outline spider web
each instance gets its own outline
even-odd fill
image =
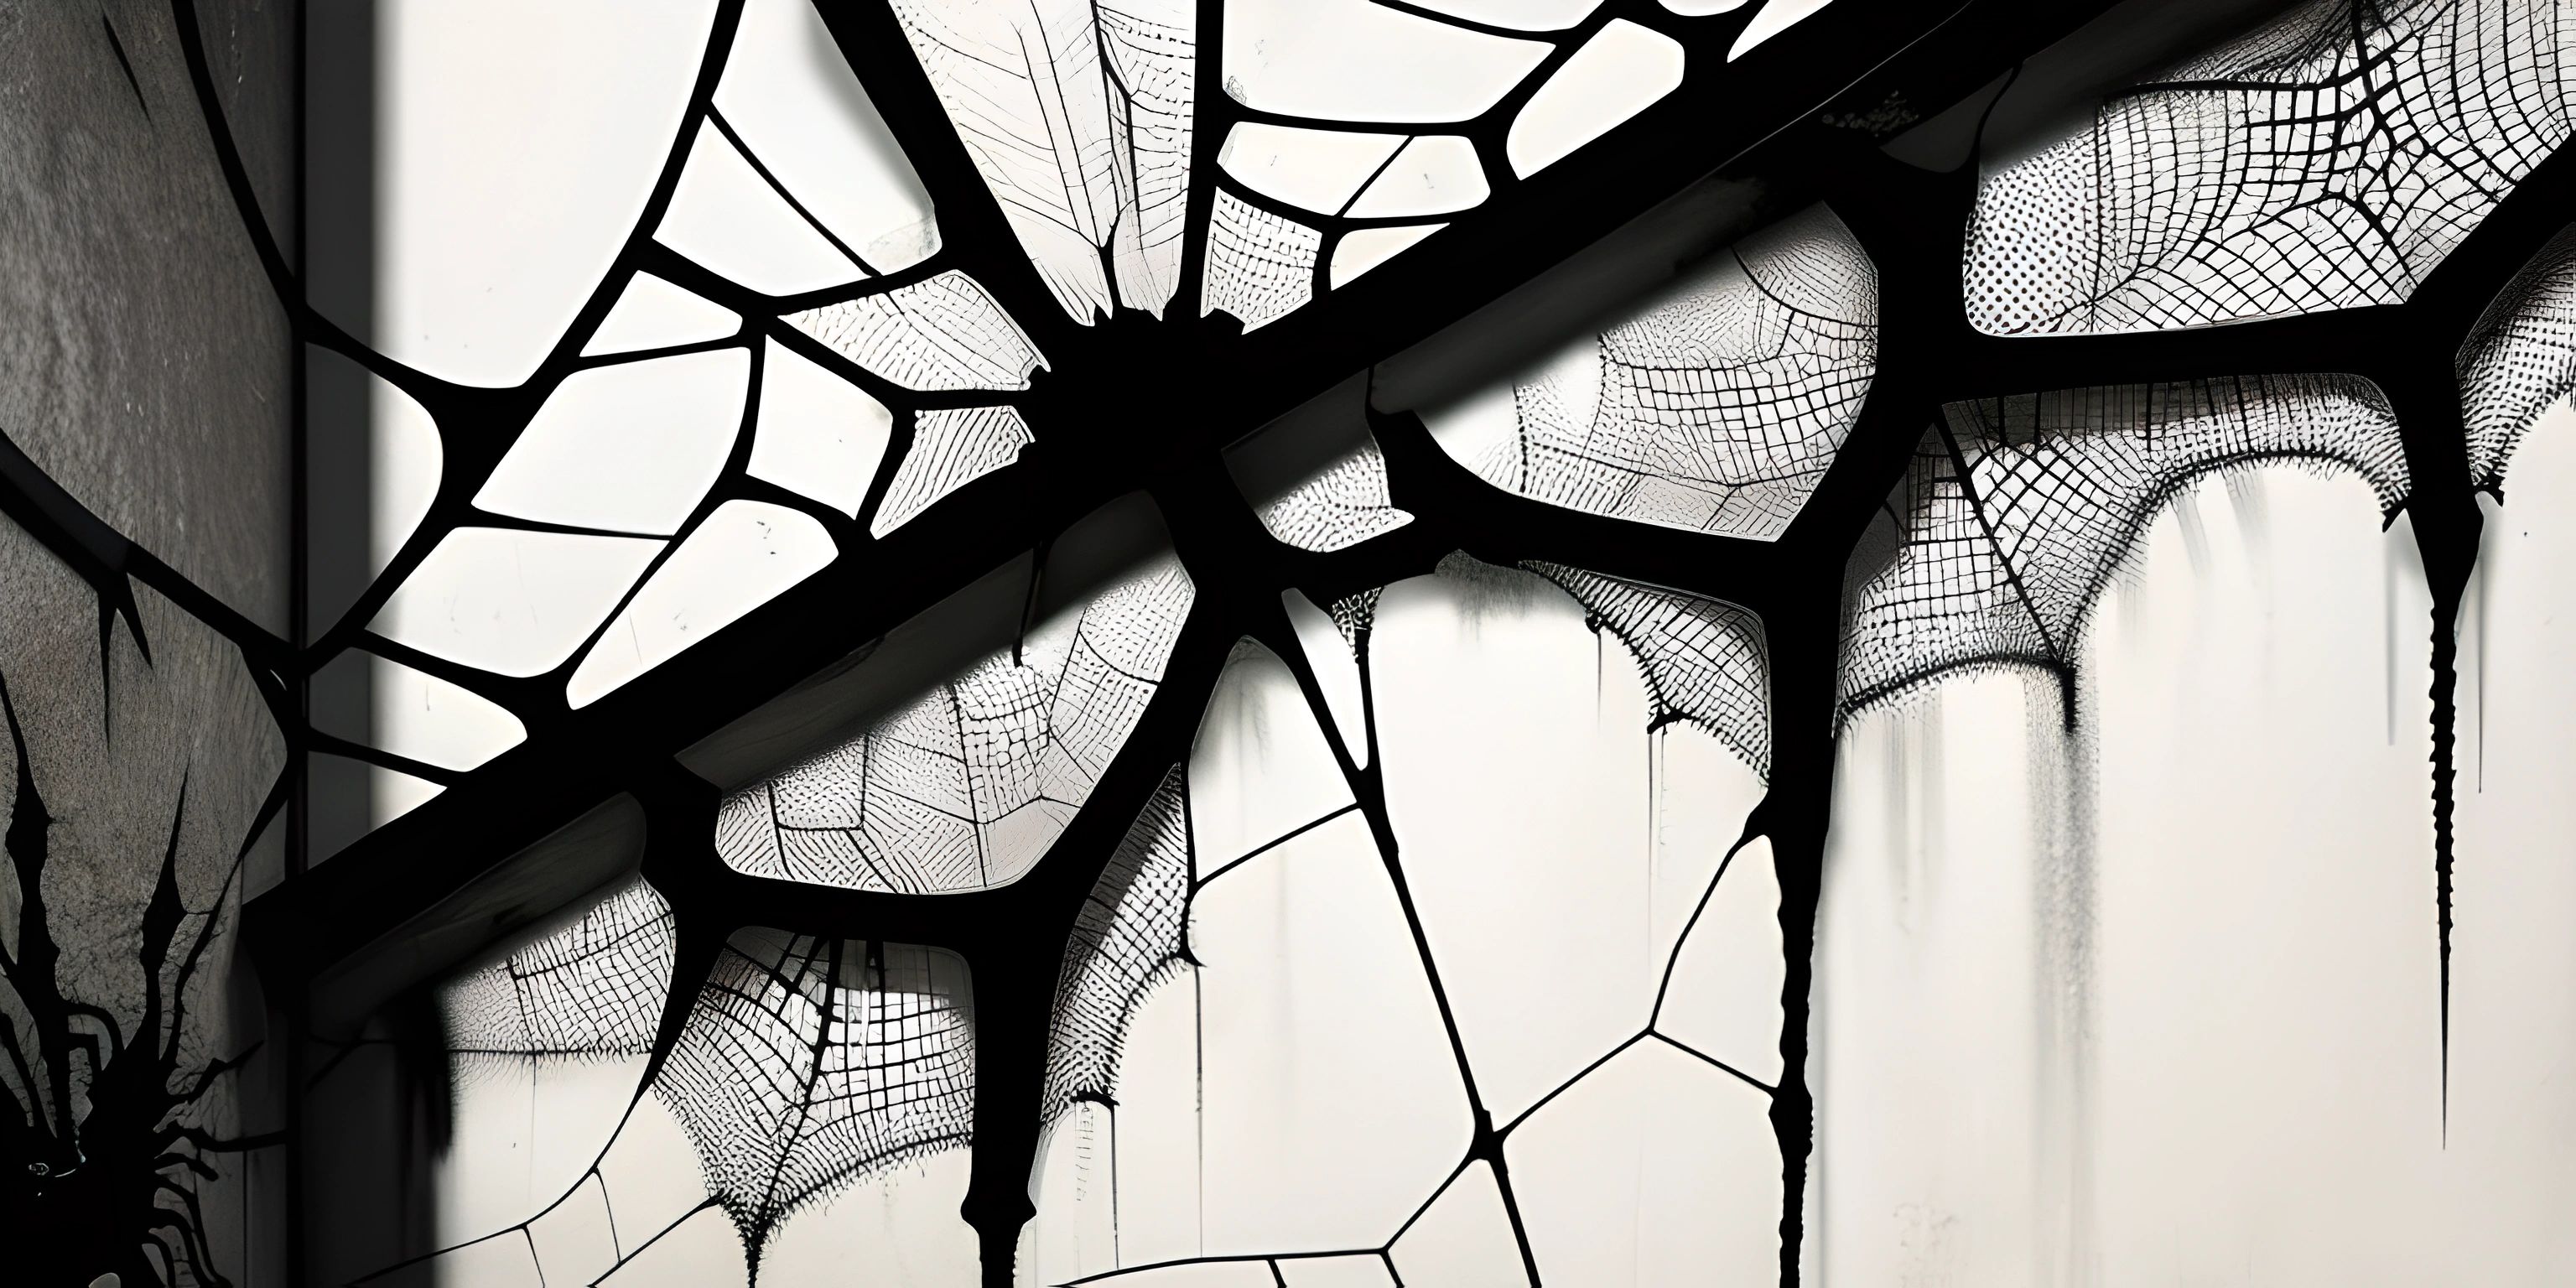
[[[1001,654],[930,690],[856,739],[725,800],[716,823],[716,850],[730,867],[756,875],[860,889],[913,893],[946,893],[1006,884],[1024,874],[1062,831],[1150,703],[1193,600],[1190,582],[1167,560],[1092,600],[1073,621],[1033,634],[1015,656]]]
[[[1263,507],[1259,517],[1274,538],[1300,549],[1318,552],[1339,550],[1399,528],[1413,517],[1391,503],[1386,461],[1373,442],[1326,468],[1323,472]]]
[[[895,13],[954,128],[1047,287],[1068,314],[1085,324],[1127,306],[1158,316],[1177,286],[1188,175],[1195,80],[1195,7],[1187,0],[949,4],[899,0]]]
[[[1598,336],[1595,361],[1550,372],[1514,391],[1518,436],[1472,464],[1489,481],[1538,500],[1608,516],[1759,539],[1777,538],[1812,493],[1848,433],[1871,383],[1878,343],[1876,274],[1861,246],[1831,212],[1817,206],[1731,249],[1714,272],[1673,299]]]
[[[964,962],[950,953],[911,946],[823,940],[753,929],[737,934],[721,951],[654,1090],[678,1119],[698,1153],[712,1198],[723,1206],[742,1235],[755,1273],[768,1237],[792,1212],[879,1168],[969,1139],[974,1089],[970,991]]]
[[[785,321],[825,344],[855,364],[911,390],[1022,389],[1045,360],[979,283],[969,276],[952,270],[918,282],[874,291],[844,301],[786,315]]]
[[[1739,606],[1550,563],[1528,562],[1520,566],[1550,582],[1582,605],[1594,630],[1608,630],[1637,662],[1653,705],[1650,728],[1684,720],[1705,729],[1767,781],[1770,771],[1769,664],[1759,617]]]
[[[917,415],[913,440],[890,483],[870,530],[872,536],[884,537],[956,489],[1016,460],[1022,449],[1035,441],[1018,410],[1004,406],[924,410]]]
[[[1187,964],[1186,918],[1194,868],[1182,769],[1172,768],[1117,847],[1077,917],[1064,958],[1052,1008],[1044,1114],[1051,1122],[1080,1099],[1108,1099],[1114,1092],[1125,1033],[1144,997]]]
[[[1206,277],[1202,292],[1201,314],[1226,312],[1242,322],[1246,331],[1257,329],[1304,306],[1313,296],[1316,261],[1323,241],[1319,230],[1248,204],[1229,192],[1218,192],[1210,222]]]
[[[2574,127],[2564,61],[2572,34],[2565,6],[2542,0],[2311,0],[2242,39],[2111,98],[2091,128],[1984,179],[1971,227],[1965,272],[1968,318],[1989,334],[2085,334],[2164,329],[2401,301]]]
[[[2560,232],[2536,254],[2488,308],[2461,347],[2457,360],[2472,486],[2500,494],[2505,474],[2522,437],[2544,412],[2576,388],[2576,227]]]
[[[2101,591],[2165,501],[2201,474],[2266,461],[2302,461],[2358,473],[2392,517],[2410,487],[2398,428],[2382,395],[2365,380],[2340,376],[2290,376],[2110,387],[1950,404],[1923,441],[1889,505],[1900,544],[1884,568],[1866,568],[1859,557],[1841,652],[1841,716],[1955,670],[2023,664],[2071,677],[2082,632]]]
[[[638,878],[617,891],[570,925],[444,987],[439,998],[449,1052],[472,1063],[481,1058],[590,1059],[649,1054],[671,987],[675,943],[673,911],[658,892]]]

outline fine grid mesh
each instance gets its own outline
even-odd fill
[[[1336,551],[1403,526],[1413,516],[1391,504],[1386,462],[1372,442],[1262,508],[1259,516],[1273,537],[1296,548],[1318,552]]]
[[[1972,221],[1964,277],[1970,321],[1988,334],[2091,334],[2173,328],[2403,301],[2518,182],[2567,138],[2576,117],[2568,75],[2569,11],[2551,0],[2311,0],[2249,35],[2109,99],[2090,128],[1984,178]]]
[[[1128,1025],[1147,995],[1186,961],[1185,922],[1194,872],[1181,769],[1176,765],[1165,778],[1120,843],[1078,914],[1064,957],[1051,1014],[1049,1050],[1043,1113],[1052,1121],[1082,1097],[1112,1096]]]
[[[1582,605],[1595,629],[1609,630],[1637,661],[1653,704],[1652,724],[1688,721],[1709,732],[1767,781],[1770,770],[1769,662],[1759,617],[1740,606],[1549,563],[1531,562],[1521,566],[1554,584]]]
[[[1949,671],[2001,664],[2033,665],[2063,672],[2075,663],[2077,639],[2102,588],[2163,504],[2180,488],[2211,471],[2269,461],[2298,461],[2350,470],[2368,483],[2387,514],[2403,502],[2409,481],[2398,428],[2385,400],[2370,382],[2348,376],[2285,376],[2081,389],[1948,405],[1944,425],[1927,434],[1890,503],[1901,542],[1892,561],[1855,590],[1841,649],[1841,717]]]
[[[671,988],[674,949],[672,911],[659,893],[637,878],[564,928],[510,954],[505,960],[465,975],[440,989],[439,1004],[449,1053],[472,1062],[486,1057],[595,1059],[649,1053]]]
[[[927,279],[786,315],[784,320],[862,368],[911,390],[1023,390],[1044,359],[980,284],[966,274],[951,270]]]
[[[2511,458],[2522,437],[2547,410],[2576,389],[2576,228],[2569,228],[2548,242],[2499,294],[2463,343],[2457,360],[2472,485],[2500,493]]]
[[[727,866],[755,875],[858,889],[920,894],[949,893],[1006,884],[1028,871],[1063,829],[1145,712],[1191,607],[1192,586],[1176,564],[1166,559],[1096,597],[1075,617],[1030,634],[1017,659],[1003,651],[926,692],[861,736],[724,800],[717,819],[716,847]]]
[[[1239,319],[1248,332],[1302,307],[1311,297],[1321,236],[1317,230],[1247,204],[1222,189],[1216,193],[1208,235],[1206,279],[1202,289],[1201,315],[1222,311]]]
[[[1159,315],[1177,285],[1189,171],[1195,80],[1195,7],[1190,0],[1102,0],[1097,4],[964,5],[898,0],[893,10],[960,140],[1042,280],[1067,314],[1086,324],[1122,305]]]
[[[971,990],[964,961],[949,952],[906,945],[815,939],[758,929],[740,932],[720,951],[653,1091],[681,1123],[697,1154],[712,1198],[721,1203],[740,1231],[755,1266],[768,1235],[786,1215],[876,1170],[970,1138],[974,1090]]]
[[[1008,406],[926,409],[916,414],[913,438],[870,525],[871,536],[882,538],[958,488],[1017,460],[1021,451],[1035,440],[1019,411]]]
[[[1552,371],[1514,391],[1517,436],[1474,465],[1489,480],[1532,498],[1597,514],[1755,539],[1777,538],[1814,490],[1857,416],[1875,369],[1878,341],[1876,272],[1850,231],[1827,210],[1816,206],[1721,254],[1714,269],[1677,296],[1596,337],[1594,362]]]

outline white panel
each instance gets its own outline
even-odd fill
[[[1661,0],[1662,6],[1670,12],[1687,17],[1707,16],[1732,11],[1742,6],[1747,0]]]
[[[1116,1190],[1112,1181],[1120,1165],[1120,1135],[1112,1107],[1091,1100],[1073,1103],[1045,1133],[1031,1190],[1037,1214],[1023,1228],[1016,1258],[1017,1283],[1024,1285],[1056,1285],[1118,1269],[1123,1251]],[[1126,1050],[1136,1035],[1132,1025],[1119,1044]],[[1128,1093],[1122,1085],[1117,1092],[1123,1101]]]
[[[1472,142],[1460,135],[1435,135],[1413,138],[1346,213],[1357,218],[1408,217],[1447,213],[1471,208],[1483,202],[1491,192]]]
[[[744,10],[726,71],[715,97],[716,108],[759,160],[804,209],[878,273],[900,270],[929,257],[940,246],[932,202],[810,0],[751,0]]]
[[[1445,227],[1446,223],[1356,229],[1346,234],[1336,244],[1330,268],[1330,286],[1337,289]]]
[[[2569,981],[2576,981],[2576,936],[2567,932],[2567,911],[2576,901],[2576,792],[2567,791],[2567,766],[2576,763],[2576,670],[2568,666],[2566,623],[2576,608],[2576,416],[2563,401],[2534,423],[2513,454],[2503,507],[2488,504],[2476,576],[2469,590],[2461,648],[2459,791],[2452,1002],[2452,1046],[2446,1163],[2484,1183],[2469,1187],[2450,1218],[2455,1242],[2484,1252],[2453,1264],[2492,1282],[2548,1282],[2576,1275],[2576,1236],[2558,1216],[2576,1203],[2576,1155],[2564,1146],[2576,1123],[2576,1086],[2556,1071],[2576,1068],[2576,1010],[2568,1004]]]
[[[525,739],[523,723],[506,709],[458,685],[383,657],[367,656],[373,711],[373,738],[380,749],[436,767],[460,771],[476,767]]]
[[[1352,795],[1309,708],[1286,665],[1264,647],[1248,643],[1239,647],[1222,674],[1194,743],[1189,763],[1190,817],[1201,872],[1209,872],[1353,802]]]
[[[865,274],[789,204],[711,124],[701,127],[679,183],[654,237],[657,241],[700,265],[751,290],[772,296],[825,289],[857,280]]]
[[[390,357],[438,377],[472,385],[513,386],[535,371],[607,272],[643,211],[679,130],[716,4],[703,0],[638,6],[623,0],[568,0],[533,7],[517,0],[444,0],[377,6],[377,315],[335,319]]]
[[[722,1208],[710,1207],[695,1213],[667,1232],[652,1230],[644,1232],[647,1236],[659,1235],[647,1246],[640,1237],[630,1260],[599,1283],[599,1288],[727,1288],[749,1284],[749,1268],[740,1236]]]
[[[1685,51],[1673,39],[1622,19],[1604,26],[1523,106],[1506,139],[1506,153],[1515,173],[1525,177],[1543,169],[1659,100],[1682,83]]]
[[[1780,893],[1768,837],[1755,839],[1735,854],[1677,952],[1669,992],[1656,1020],[1657,1030],[1758,1080],[1777,1086],[1783,1069],[1778,1049],[1783,1020],[1780,1002],[1786,966],[1778,916]]]
[[[1407,1288],[1525,1288],[1528,1281],[1511,1224],[1490,1165],[1480,1160],[1468,1165],[1388,1250]]]
[[[1097,1282],[1104,1286],[1114,1285],[1118,1288],[1273,1288],[1276,1283],[1265,1260],[1236,1261],[1170,1265],[1136,1270]]]
[[[1781,1163],[1769,1120],[1769,1096],[1731,1076],[1657,1041],[1626,1050],[1512,1132],[1504,1147],[1514,1190],[1542,1280],[1551,1283],[1654,1286],[1690,1283],[1771,1283],[1778,1275]]]
[[[2528,1127],[2466,1135],[2459,1083],[2444,1144],[2430,814],[2427,599],[2407,522],[2382,533],[2373,496],[2350,476],[2273,469],[2192,487],[2151,525],[2135,559],[2097,609],[2082,658],[2082,728],[2066,735],[2051,679],[1990,676],[1944,682],[1908,716],[1870,712],[1844,738],[1827,856],[1811,1081],[1820,1102],[1818,1256],[1858,1280],[1921,1273],[1992,1284],[2191,1282],[2234,1277],[2285,1283],[2416,1282],[2458,1277],[2463,1249],[2474,1250],[2473,1281],[2511,1281],[2576,1249],[2481,1197],[2501,1174]]]
[[[1514,1116],[1647,1024],[1670,949],[1762,788],[1752,772],[1687,725],[1649,734],[1650,705],[1634,662],[1613,638],[1587,630],[1583,607],[1553,586],[1525,573],[1465,565],[1475,572],[1409,580],[1388,589],[1380,604],[1370,649],[1387,796],[1406,874],[1486,1103],[1500,1122]],[[1669,749],[1692,743],[1708,750],[1684,760]]]
[[[1501,99],[1550,52],[1548,44],[1478,33],[1359,0],[1227,0],[1223,49],[1226,92],[1248,106],[1285,115],[1344,120],[1404,122],[1462,121],[1475,117]]]
[[[823,503],[855,519],[879,468],[891,435],[892,413],[873,396],[772,339],[764,351],[756,435],[746,472]]]
[[[1419,8],[1487,25],[1539,32],[1561,30],[1577,23],[1599,5],[1600,0],[1415,0]]]
[[[2357,480],[2277,469],[2192,489],[2150,532],[2143,564],[2107,600],[2085,657],[2101,716],[2093,962],[2096,1104],[2090,1178],[2098,1227],[2093,1256],[2106,1263],[2153,1254],[2184,1280],[2245,1273],[2279,1283],[2542,1282],[2513,1264],[2541,1247],[2576,1265],[2576,1244],[2560,1222],[2508,1217],[2482,1196],[2523,1189],[2529,1175],[2496,1167],[2494,1150],[2529,1129],[2490,1118],[2476,1137],[2456,1115],[2444,1141],[2430,775],[2429,604],[2408,522],[2382,531],[2375,501]],[[2527,1087],[2544,1075],[2509,1058],[2486,1069]],[[2448,1107],[2462,1113],[2464,1085],[2454,1082]],[[2562,1196],[2570,1170],[2553,1161]]]
[[[1384,1259],[1374,1254],[1352,1256],[1284,1259],[1277,1263],[1280,1275],[1287,1288],[1393,1288],[1393,1282]]]
[[[1255,859],[1201,890],[1191,940],[1202,961],[1204,1073],[1204,1246],[1215,1255],[1368,1247],[1383,1239],[1457,1166],[1471,1129],[1457,1071],[1407,926],[1364,819],[1349,814]],[[1190,1203],[1188,1193],[1166,1190],[1161,1201]],[[1136,1171],[1122,1166],[1122,1187]]]
[[[436,1259],[433,1283],[445,1288],[450,1285],[468,1288],[546,1288],[530,1248],[516,1237],[484,1241],[446,1253]],[[121,1288],[121,1280],[109,1279],[109,1288]],[[91,1288],[99,1288],[96,1280]]]
[[[1824,9],[1833,0],[1769,0],[1764,8],[1752,18],[1729,51],[1728,58],[1730,62],[1793,25]]]
[[[600,1163],[600,1172],[623,1230],[658,1231],[671,1226],[707,1197],[706,1184],[694,1149],[680,1124],[659,1096],[646,1096],[637,1102]],[[730,1269],[720,1260],[706,1267],[728,1278]],[[738,1259],[741,1250],[737,1241],[730,1252]]]
[[[721,339],[736,333],[742,325],[737,314],[654,275],[637,272],[581,353],[586,356],[658,349]]]
[[[2034,1000],[2047,989],[2034,966],[2045,858],[2026,733],[2058,722],[2049,680],[2008,674],[1983,674],[1942,683],[1911,708],[1864,711],[1840,738],[1813,977],[1807,1081],[1819,1110],[1812,1163],[1818,1193],[1805,1222],[1815,1257],[1858,1282],[1899,1281],[1908,1274],[2011,1288],[2057,1282],[2040,1268],[2031,1215],[2040,1189],[2036,1083],[2040,1061]]]
[[[598,1179],[587,1177],[563,1203],[535,1219],[528,1228],[528,1240],[549,1282],[565,1281],[588,1284],[611,1271],[619,1255],[613,1213]]]
[[[574,372],[548,398],[474,498],[474,506],[490,512],[569,526],[663,535],[677,531],[721,472],[741,423],[749,366],[748,351],[730,348],[626,363]]]
[[[517,676],[539,675],[561,664],[596,628],[665,543],[655,540],[470,527],[453,530],[396,591],[369,628],[397,642],[482,670]]]
[[[439,1245],[474,1238],[525,1220],[584,1182],[584,1175],[616,1135],[647,1061],[640,1056],[581,1061],[474,1058],[458,1068],[448,1145],[434,1171],[432,1219]]]
[[[569,706],[578,709],[655,667],[829,564],[837,552],[830,536],[809,514],[773,504],[739,499],[725,502],[691,533],[633,597],[575,671],[566,688]]]
[[[1309,129],[1248,121],[1234,126],[1218,156],[1225,172],[1255,192],[1319,213],[1339,212],[1405,140],[1402,135]]]

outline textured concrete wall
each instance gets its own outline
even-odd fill
[[[15,472],[0,483],[0,670],[18,739],[0,743],[0,792],[11,864],[0,880],[0,940],[13,954],[0,1005],[30,1061],[0,1080],[41,1128],[0,1136],[0,1228],[19,1282],[87,1284],[107,1272],[127,1286],[187,1276],[251,1285],[285,1282],[282,1149],[148,1145],[149,1117],[165,1113],[216,1143],[269,1134],[283,1123],[282,1043],[263,1047],[267,1012],[232,929],[245,884],[274,882],[283,859],[282,825],[253,828],[287,761],[283,736],[240,643],[172,597],[87,563],[55,520],[85,512],[175,571],[258,633],[283,638],[290,623],[291,344],[288,324],[220,168],[169,4],[130,0],[100,4],[0,3],[0,425]],[[282,246],[294,246],[294,0],[207,0],[196,9],[210,81],[266,220]],[[252,1054],[187,1101],[208,1065]],[[216,1174],[210,1181],[175,1159],[193,1152]]]

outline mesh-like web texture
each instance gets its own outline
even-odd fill
[[[1596,630],[1608,630],[1636,659],[1653,703],[1653,723],[1658,726],[1678,720],[1701,726],[1767,780],[1770,769],[1769,662],[1760,618],[1739,606],[1550,563],[1530,562],[1521,566],[1560,588],[1582,605]]]
[[[1413,516],[1391,504],[1385,459],[1374,444],[1367,445],[1264,507],[1259,515],[1273,538],[1308,551],[1326,552],[1341,549],[1403,526]]]
[[[1201,314],[1223,311],[1241,320],[1248,332],[1302,307],[1311,298],[1321,235],[1317,230],[1250,205],[1227,192],[1217,192],[1210,221]]]
[[[578,921],[444,987],[439,1000],[449,1050],[460,1056],[595,1058],[650,1052],[672,982],[674,933],[672,909],[652,887],[637,879],[583,915]]]
[[[1066,951],[1052,1009],[1044,1112],[1051,1120],[1080,1097],[1112,1094],[1128,1024],[1148,993],[1186,961],[1185,922],[1194,874],[1182,772],[1176,767],[1166,776],[1112,856],[1077,917]]]
[[[1964,273],[1969,318],[1979,330],[1995,334],[2111,333],[2188,326],[2401,301],[2571,129],[2568,8],[2551,0],[2312,0],[2250,35],[2110,99],[2090,129],[1987,177],[1977,200]]]
[[[721,952],[653,1089],[678,1119],[697,1152],[709,1189],[740,1229],[755,1266],[767,1236],[787,1214],[878,1168],[969,1139],[974,1096],[972,1005],[966,965],[951,953],[908,945],[822,940],[753,929],[737,934]]]
[[[1031,868],[1068,823],[1150,703],[1192,603],[1192,586],[1175,564],[1165,560],[1094,598],[1080,614],[1030,635],[1016,660],[1006,651],[927,691],[856,739],[726,799],[718,814],[716,848],[727,865],[752,875],[898,893],[947,893],[1007,884]]]
[[[2513,453],[2524,434],[2550,407],[2576,389],[2576,227],[2559,233],[2527,263],[2485,312],[2464,343],[2457,359],[2472,484],[2499,492]]]
[[[1194,6],[1187,0],[961,4],[898,0],[896,14],[951,123],[1040,275],[1066,312],[1085,323],[1125,305],[1159,315],[1176,287],[1189,162],[1194,79]]]
[[[1842,715],[1951,670],[1991,665],[2032,664],[2064,674],[2074,665],[2078,637],[2100,592],[2162,505],[2189,482],[2213,470],[2271,460],[2305,461],[2352,470],[2370,484],[2384,511],[2394,513],[2410,485],[2397,425],[2382,394],[2365,380],[2342,376],[2286,376],[2085,389],[1952,404],[1924,440],[1891,502],[1900,544],[1891,561],[1855,590],[1841,650]]]
[[[914,437],[869,528],[872,536],[882,538],[961,486],[1015,461],[1022,449],[1034,441],[1030,429],[1015,408],[1000,406],[924,410],[916,416]]]
[[[1532,498],[1603,515],[1758,539],[1778,537],[1812,493],[1857,416],[1875,369],[1878,339],[1876,274],[1865,253],[1843,224],[1820,206],[1732,249],[1712,275],[1643,315],[1599,335],[1596,361],[1556,370],[1514,391],[1519,434],[1476,467],[1488,479]]]
[[[980,389],[1013,390],[1027,388],[1031,371],[1046,364],[1024,335],[975,279],[953,270],[919,281],[785,316],[785,320],[866,370],[910,389],[928,391]]]

